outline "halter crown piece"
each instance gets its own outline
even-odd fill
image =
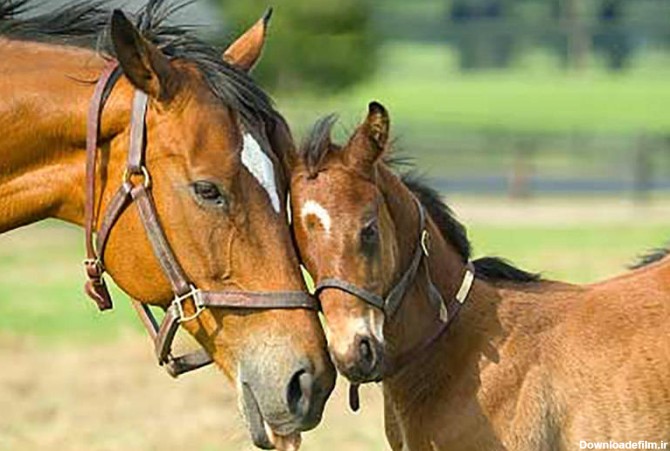
[[[429,265],[430,247],[430,235],[426,227],[426,214],[423,206],[417,198],[413,197],[418,210],[419,220],[419,230],[417,242],[411,262],[398,281],[385,297],[346,281],[333,277],[324,278],[316,284],[315,293],[317,297],[324,289],[337,289],[348,293],[381,310],[387,318],[393,317],[397,311],[409,288],[414,281],[420,265],[424,263],[427,282],[427,289],[429,300],[439,313],[441,325],[436,332],[427,340],[416,347],[400,355],[384,371],[384,377],[391,376],[436,341],[444,334],[458,314],[462,306],[466,301],[471,290],[475,279],[475,268],[471,262],[467,263],[461,284],[453,298],[447,303],[433,282],[430,273]],[[349,393],[349,400],[352,410],[357,411],[360,405],[358,391],[358,384],[352,384]]]
[[[204,349],[188,354],[176,357],[171,354],[172,343],[181,323],[194,320],[207,308],[243,309],[302,309],[318,310],[318,302],[304,291],[274,292],[222,291],[209,291],[201,290],[189,280],[178,261],[167,239],[157,213],[151,190],[150,172],[145,163],[146,117],[148,97],[143,91],[136,90],[133,100],[128,158],[121,185],[109,202],[94,240],[95,214],[95,183],[97,152],[101,114],[108,96],[121,73],[117,62],[109,62],[97,83],[89,108],[87,123],[87,139],[85,220],[87,257],[84,262],[87,278],[85,291],[96,303],[100,310],[112,309],[112,300],[104,279],[104,253],[110,232],[118,219],[130,204],[135,203],[142,223],[156,258],[164,274],[169,281],[174,295],[172,302],[165,309],[165,315],[160,325],[147,305],[133,300],[133,305],[153,342],[158,361],[173,377],[212,363],[212,359]],[[190,302],[194,313],[187,315],[183,307]]]

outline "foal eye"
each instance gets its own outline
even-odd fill
[[[197,199],[204,203],[220,207],[224,207],[228,204],[226,198],[219,188],[215,183],[203,181],[198,181],[192,184],[192,189]]]

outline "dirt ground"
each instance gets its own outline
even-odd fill
[[[99,346],[51,346],[44,351],[37,342],[15,337],[0,337],[0,358],[6,369],[0,373],[0,450],[35,450],[249,450],[253,449],[236,409],[235,391],[217,370],[210,368],[173,380],[155,364],[146,338],[132,332],[117,342]],[[330,400],[324,420],[318,429],[303,436],[304,450],[356,450],[385,449],[381,415],[381,391],[379,387],[365,388],[362,392],[362,413],[354,414],[346,409],[346,387],[340,379],[335,396]]]

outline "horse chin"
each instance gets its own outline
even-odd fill
[[[250,387],[244,382],[242,386],[241,409],[245,418],[250,435],[255,446],[261,449],[284,451],[296,451],[300,448],[301,442],[301,435],[299,431],[294,431],[287,434],[276,432],[264,419],[257,401]]]

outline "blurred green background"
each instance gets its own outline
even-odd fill
[[[335,135],[344,140],[364,115],[369,100],[380,100],[390,111],[396,151],[413,158],[467,226],[477,255],[501,255],[525,268],[574,283],[588,283],[621,273],[641,254],[670,240],[670,73],[670,2],[663,0],[348,0],[335,2],[284,0],[276,3],[264,56],[254,74],[276,100],[279,111],[288,118],[298,141],[318,116],[335,111],[341,116]],[[0,449],[250,449],[249,440],[237,415],[233,391],[216,371],[206,370],[173,383],[153,362],[152,350],[126,298],[116,290],[116,310],[101,315],[82,293],[83,232],[66,224],[50,221],[0,236],[0,357],[8,369],[0,373],[0,405],[10,406],[0,417]],[[340,388],[330,403],[322,426],[305,437],[305,450],[335,449],[358,450],[385,449],[378,388],[363,391],[363,412],[357,418],[346,412],[344,390]],[[269,5],[266,0],[198,0],[181,13],[181,22],[203,24],[202,33],[223,46],[256,20]],[[123,2],[133,8],[142,1]],[[65,0],[49,0],[48,7]]]
[[[670,189],[670,115],[665,113],[670,102],[670,3],[663,0],[445,0],[367,0],[326,3],[301,0],[285,0],[277,4],[264,58],[255,75],[273,94],[299,136],[320,115],[336,111],[342,118],[341,136],[346,135],[362,117],[368,102],[376,98],[389,108],[398,148],[415,159],[443,190],[476,193],[507,193],[522,197],[536,194],[615,193],[645,198],[652,191]],[[222,42],[231,39],[259,17],[267,4],[264,0],[212,0],[221,10],[227,27]]]

